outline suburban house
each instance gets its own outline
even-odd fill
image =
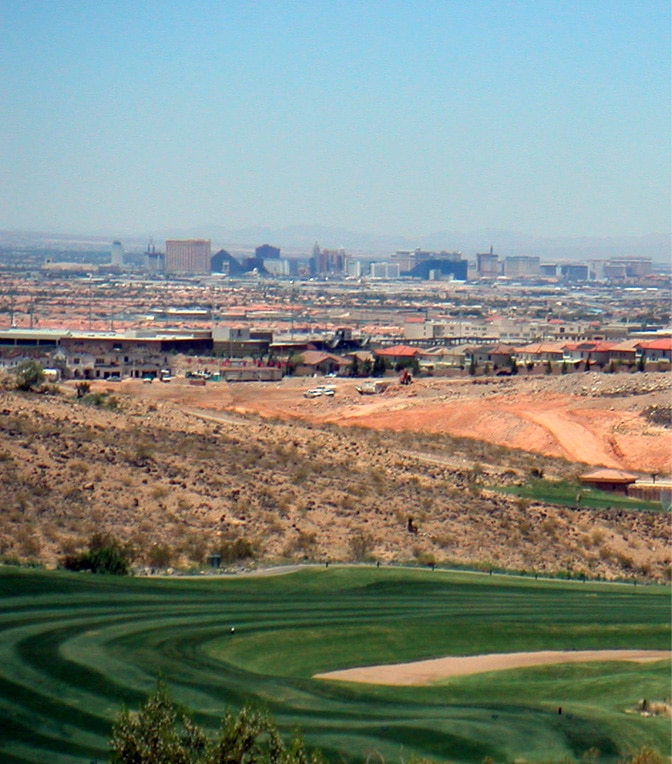
[[[344,373],[351,363],[348,359],[332,354],[317,350],[306,350],[298,355],[298,362],[295,368],[295,374],[302,376],[316,375],[335,374]]]
[[[672,361],[672,338],[668,337],[647,341],[639,342],[636,348],[644,357],[646,362],[654,362],[663,360]]]
[[[420,363],[422,367],[433,368],[440,368],[444,367],[457,368],[464,368],[466,365],[466,355],[467,345],[443,345],[441,346],[422,351],[419,357]]]
[[[469,363],[473,362],[477,364],[491,364],[493,368],[505,367],[509,365],[516,352],[516,348],[511,345],[495,344],[497,345],[485,345],[472,347],[466,354],[466,358]]]
[[[421,352],[419,348],[401,344],[373,351],[376,356],[384,358],[390,365],[394,366],[400,363],[402,364],[411,362],[420,356]]]
[[[637,348],[642,340],[627,340],[613,344],[610,353],[610,361],[618,363],[626,364],[630,366],[634,365],[638,359],[639,352]]]
[[[566,343],[562,342],[546,342],[544,343],[536,343],[515,348],[515,356],[520,363],[545,363],[549,361],[554,362],[562,362],[564,359],[564,347]]]
[[[571,362],[576,363],[583,361],[603,365],[609,363],[611,350],[615,343],[600,341],[590,341],[592,342],[569,343],[564,346],[565,359]]]

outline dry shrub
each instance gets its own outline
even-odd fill
[[[364,531],[358,530],[353,533],[348,542],[350,550],[351,558],[355,561],[360,562],[368,559],[373,545],[373,540],[372,535]]]

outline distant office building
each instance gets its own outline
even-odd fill
[[[410,272],[422,265],[430,260],[435,259],[434,253],[417,248],[411,252],[409,258],[409,266],[408,271]]]
[[[264,258],[262,262],[264,270],[269,274],[276,277],[289,276],[290,274],[290,268],[289,261],[285,259],[280,259],[273,257],[269,258]]]
[[[634,257],[632,258],[613,258],[609,261],[611,266],[617,268],[625,268],[625,278],[637,278],[646,276],[651,274],[652,270],[652,258]]]
[[[310,260],[310,272],[312,276],[343,275],[346,271],[346,257],[345,250],[342,248],[335,250],[320,249],[319,244],[315,242]]]
[[[635,257],[631,258],[615,258],[600,260],[591,260],[589,263],[589,275],[591,279],[600,280],[618,280],[635,279],[645,277],[652,273],[652,259],[644,257]]]
[[[578,263],[566,263],[559,266],[560,275],[563,280],[574,282],[587,281],[589,272],[588,266],[586,264]]]
[[[479,253],[476,255],[477,261],[477,273],[480,278],[489,279],[496,279],[500,274],[500,267],[499,256],[493,252],[492,246],[489,253]]]
[[[370,267],[369,274],[371,278],[387,278],[387,264],[383,262],[371,262]]]
[[[124,248],[120,241],[113,241],[111,248],[111,264],[112,266],[121,268],[124,263]]]
[[[625,280],[628,276],[627,264],[611,260],[605,263],[603,267],[603,275],[606,280]]]
[[[412,257],[414,253],[413,250],[397,250],[390,258],[390,262],[399,264],[400,272],[410,271],[414,263]]]
[[[163,253],[157,251],[152,239],[151,238],[144,253],[144,269],[150,273],[161,273],[164,271],[165,261],[165,257]]]
[[[270,259],[276,259],[280,258],[280,248],[273,246],[269,244],[263,244],[255,248],[255,257],[263,260]]]
[[[168,273],[209,273],[211,265],[211,241],[204,239],[190,239],[186,240],[166,240],[165,269]]]
[[[540,274],[540,258],[533,256],[510,256],[505,258],[504,263],[504,275],[509,278],[525,278],[538,277]]]
[[[373,278],[391,280],[400,278],[400,269],[398,263],[388,262],[372,262],[370,265],[370,277]]]
[[[348,258],[346,262],[346,272],[348,277],[355,278],[361,278],[362,274],[362,263],[360,260],[356,260],[352,258]]]
[[[540,263],[539,275],[545,278],[558,278],[558,265],[555,263]]]

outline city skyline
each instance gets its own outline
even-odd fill
[[[525,0],[507,5],[489,0],[472,3],[276,3],[257,8],[236,0],[223,4],[208,0],[171,9],[151,0],[88,5],[67,0],[22,5],[0,0],[2,47],[0,54],[2,169],[0,229],[134,233],[181,229],[284,227],[312,224],[413,239],[439,231],[506,229],[537,237],[641,236],[670,231],[670,9],[661,0],[596,0],[562,3]]]

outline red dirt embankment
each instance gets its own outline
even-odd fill
[[[356,380],[343,379],[328,380],[337,389],[334,397],[303,398],[303,392],[323,380],[292,378],[270,383],[210,383],[204,388],[193,387],[178,379],[168,385],[127,382],[124,387],[144,397],[170,400],[184,406],[242,413],[254,413],[266,418],[299,419],[310,422],[360,426],[368,428],[445,433],[592,465],[665,474],[672,470],[672,437],[669,429],[652,423],[643,414],[649,407],[669,405],[671,374],[610,375],[590,373],[555,377],[490,378],[477,380],[437,378],[418,379],[411,387],[400,387],[393,378],[383,395],[361,396],[355,390]]]

